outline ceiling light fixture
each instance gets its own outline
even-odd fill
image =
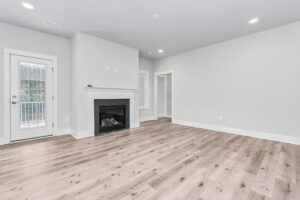
[[[159,53],[161,54],[165,52],[164,51],[163,49],[159,49],[158,52]]]
[[[156,14],[155,13],[152,17],[154,18],[152,19],[159,19],[160,17],[160,15]]]
[[[259,18],[257,17],[255,18],[253,18],[248,21],[249,24],[254,24],[258,22],[259,22]]]
[[[34,10],[35,9],[33,5],[27,2],[22,2],[22,6],[27,9],[30,10]]]

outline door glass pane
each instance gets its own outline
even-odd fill
[[[46,109],[45,102],[46,96],[45,92],[46,84],[46,66],[41,64],[37,64],[25,62],[20,62],[20,129],[32,128],[36,128],[46,126]]]

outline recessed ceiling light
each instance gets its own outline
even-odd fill
[[[22,6],[27,9],[30,10],[34,10],[34,6],[31,4],[27,2],[22,2]]]
[[[255,18],[253,18],[248,21],[249,24],[254,24],[258,22],[259,22],[259,18],[257,17]]]
[[[159,49],[158,52],[159,53],[161,54],[165,52],[164,51],[163,49]]]
[[[156,14],[155,13],[152,17],[154,18],[152,19],[159,19],[160,17],[160,15]]]

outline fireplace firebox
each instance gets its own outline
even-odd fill
[[[94,107],[95,131],[95,135],[99,135],[99,134],[113,131],[118,130],[129,128],[129,99],[97,99],[95,100],[94,101]]]

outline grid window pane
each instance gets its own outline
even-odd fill
[[[142,107],[147,107],[148,105],[148,83],[149,77],[147,76],[149,76],[147,72],[140,72],[139,75],[139,106]]]
[[[45,105],[46,101],[46,66],[44,65],[24,62],[20,62],[20,129],[42,127],[46,125],[46,109]]]
[[[140,106],[145,106],[145,91],[144,90],[140,90],[140,94],[139,103]]]

